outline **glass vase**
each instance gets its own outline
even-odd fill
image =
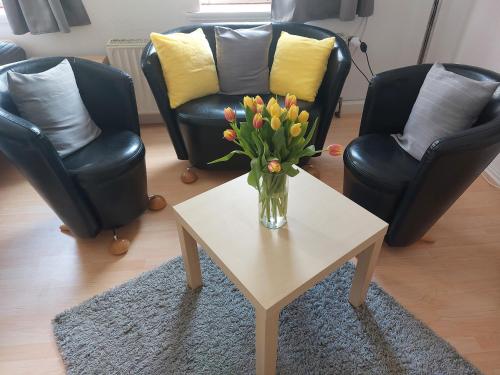
[[[270,229],[277,229],[286,224],[287,220],[288,192],[288,177],[286,174],[264,173],[259,180],[259,219],[262,225]]]

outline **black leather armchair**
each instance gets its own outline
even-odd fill
[[[83,100],[93,120],[102,130],[101,135],[87,146],[64,158],[60,157],[48,139],[36,125],[21,118],[8,90],[7,72],[34,73],[45,71],[60,63],[64,57],[52,57],[29,60],[4,66],[0,70],[0,149],[15,166],[20,170],[68,228],[79,237],[94,237],[103,229],[115,229],[128,223],[140,215],[148,206],[145,160],[145,149],[141,140],[135,96],[131,78],[126,74],[109,66],[75,58],[69,58]],[[114,252],[126,251],[127,243],[116,238]]]
[[[230,162],[207,165],[207,163],[236,148],[233,144],[222,141],[222,131],[227,128],[227,123],[224,119],[223,109],[229,106],[236,109],[238,120],[244,120],[244,114],[239,104],[242,100],[242,95],[235,96],[216,94],[193,100],[173,110],[169,104],[168,90],[164,80],[161,66],[153,45],[149,43],[145,48],[142,57],[142,68],[150,86],[173,143],[178,159],[183,160],[189,159],[191,165],[200,168],[249,169],[248,160],[241,156],[233,157]],[[330,57],[325,75],[315,102],[311,103],[299,101],[298,105],[303,109],[309,110],[313,119],[319,116],[318,130],[312,141],[318,149],[322,149],[346,78],[350,69],[351,61],[349,50],[345,42],[334,33],[324,29],[310,25],[290,23],[273,23],[273,37],[269,53],[269,65],[271,69],[277,42],[282,31],[286,31],[292,34],[318,39],[336,36],[336,46]],[[164,34],[179,32],[190,33],[201,26],[216,57],[216,47],[214,31],[214,23],[209,25],[195,25],[183,27],[168,31]],[[221,24],[231,28],[250,28],[258,24],[246,23],[244,24]],[[261,95],[267,101],[271,95]]]
[[[385,239],[390,246],[406,246],[420,239],[492,161],[500,151],[500,88],[494,95],[477,120],[473,127],[449,137],[436,140],[428,149],[420,161],[413,158],[398,146],[390,134],[402,132],[426,75],[432,65],[426,64],[388,71],[377,75],[370,83],[363,112],[359,137],[349,144],[344,154],[345,169],[343,194],[391,224]],[[500,74],[476,67],[453,64],[445,64],[446,69],[473,79],[500,81]]]

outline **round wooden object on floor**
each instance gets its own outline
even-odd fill
[[[149,210],[153,211],[157,211],[161,210],[165,208],[167,204],[166,201],[163,196],[159,195],[154,195],[149,197],[149,204],[148,206]]]
[[[186,184],[191,184],[195,182],[198,178],[198,176],[189,168],[188,168],[182,173],[181,177],[181,181]]]
[[[313,165],[309,164],[302,168],[314,177],[318,179],[320,179],[320,174],[319,170],[316,169]]]
[[[121,255],[125,254],[128,250],[130,246],[130,241],[126,239],[113,239],[113,240],[109,248],[110,253],[114,255]]]
[[[61,232],[66,233],[70,233],[71,231],[69,227],[65,224],[61,224],[59,228]]]

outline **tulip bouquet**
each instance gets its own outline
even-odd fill
[[[223,135],[226,140],[237,144],[239,148],[209,164],[227,161],[237,154],[246,155],[251,159],[250,164],[251,169],[248,178],[248,183],[259,191],[259,213],[261,222],[268,228],[278,228],[286,223],[286,218],[288,199],[288,177],[295,177],[300,171],[293,166],[299,163],[300,158],[309,157],[327,150],[331,156],[340,156],[342,152],[342,145],[331,145],[325,150],[317,150],[310,143],[317,127],[318,119],[310,127],[309,120],[309,112],[298,109],[296,96],[287,94],[285,98],[285,106],[281,107],[276,98],[271,98],[266,105],[260,96],[253,97],[245,96],[242,104],[245,111],[246,121],[237,123],[235,110],[227,107],[223,112],[230,125],[229,129],[225,130]]]

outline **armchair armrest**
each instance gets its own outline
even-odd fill
[[[359,135],[374,133],[389,134],[398,133],[402,133],[422,85],[431,66],[430,64],[411,66],[384,72],[377,75],[372,79],[369,85],[363,111]]]
[[[135,94],[132,80],[129,75],[117,69],[110,66],[76,58],[68,58],[73,68],[82,99],[94,122],[104,131],[129,130],[140,136],[139,122]]]
[[[35,125],[19,117],[0,109],[0,149],[7,157],[24,175],[43,198],[53,209],[62,221],[70,227],[80,237],[94,237],[100,228],[95,217],[77,189],[56,151],[50,142]]]
[[[388,243],[392,245],[405,245],[421,238],[495,158],[500,151],[500,117],[489,122],[467,130],[453,136],[437,140],[428,148],[421,161],[415,178],[409,185],[402,198],[401,203],[390,227],[387,237]],[[400,242],[403,237],[406,242]]]

